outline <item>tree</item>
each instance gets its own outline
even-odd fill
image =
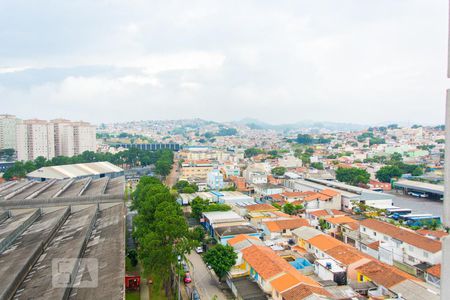
[[[246,149],[244,152],[245,157],[250,158],[257,155],[264,153],[264,151],[260,149],[256,148],[248,148],[250,149]]]
[[[191,235],[192,239],[198,241],[200,244],[203,243],[203,242],[205,238],[205,231],[203,227],[201,226],[197,226],[191,231]]]
[[[278,177],[284,176],[284,175],[286,172],[286,168],[284,167],[276,167],[272,169],[271,172],[274,176],[280,176]]]
[[[283,212],[290,215],[294,215],[298,214],[298,212],[304,208],[303,205],[295,205],[291,203],[286,203],[283,207]]]
[[[385,139],[380,137],[372,137],[374,138],[370,138],[369,143],[370,146],[380,144],[385,144]]]
[[[311,163],[310,166],[315,169],[319,170],[323,170],[324,168],[323,163],[321,162],[313,162],[315,163]]]
[[[236,263],[237,255],[234,251],[234,248],[228,245],[225,246],[220,243],[207,251],[204,256],[205,262],[212,267],[221,282],[223,277],[227,274]]]
[[[191,202],[191,216],[196,219],[199,219],[204,211],[206,205],[208,205],[209,201],[207,200],[205,200],[197,196]]]
[[[445,139],[438,139],[434,141],[439,144],[444,144],[445,143]]]
[[[385,166],[376,172],[376,177],[379,181],[384,182],[391,182],[392,179],[400,177],[402,174],[401,170],[396,166]]]
[[[357,186],[361,184],[366,184],[369,182],[370,178],[370,174],[366,171],[362,169],[356,168],[341,168],[339,167],[336,171],[336,179],[339,181],[344,182],[348,184]]]
[[[299,144],[305,145],[309,145],[314,143],[314,140],[310,135],[306,134],[298,134],[297,139],[296,137],[296,142]]]

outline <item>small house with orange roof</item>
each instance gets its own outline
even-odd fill
[[[372,282],[378,287],[368,291],[368,296],[373,298],[377,297],[381,299],[388,297],[398,299],[400,296],[404,299],[420,300],[424,299],[431,300],[438,300],[440,299],[438,291],[433,291],[431,287],[424,282],[396,268],[372,259],[371,261],[356,268],[358,282]]]
[[[267,240],[274,239],[282,237],[292,238],[292,231],[300,227],[309,226],[308,220],[300,218],[291,218],[289,219],[279,220],[275,220],[263,222],[262,229],[263,227],[264,239]]]
[[[320,235],[318,235],[314,237],[313,237],[306,241],[306,250],[310,253],[314,254],[317,258],[325,258],[329,256],[325,253],[329,250],[340,245],[345,245],[345,244],[338,240],[328,235],[324,234]]]
[[[305,213],[305,218],[307,218],[310,222],[311,226],[318,226],[319,224],[319,220],[322,219],[326,219],[331,217],[340,216],[346,215],[346,213],[336,209],[318,209],[316,210],[310,210]]]
[[[350,281],[357,281],[357,274],[356,269],[362,265],[369,262],[372,258],[366,255],[352,247],[348,245],[344,244],[330,249],[325,252],[328,256],[341,264],[346,267],[347,273],[347,279]]]

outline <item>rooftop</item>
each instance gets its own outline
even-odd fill
[[[441,251],[441,242],[431,239],[407,229],[403,228],[384,222],[373,219],[367,219],[360,222],[360,225],[384,234],[418,248],[434,253]]]
[[[78,164],[63,165],[59,166],[43,167],[39,169],[27,174],[28,177],[35,178],[44,178],[61,179],[81,177],[104,174],[121,172],[124,170],[118,167],[111,163],[106,161],[104,162],[82,163]]]

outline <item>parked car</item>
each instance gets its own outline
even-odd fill
[[[425,193],[417,192],[408,192],[409,195],[416,197],[422,198],[426,198],[429,196]]]
[[[189,268],[186,262],[184,261],[182,261],[183,270],[186,272],[189,272]]]
[[[185,283],[187,284],[192,282],[192,280],[189,272],[186,272],[184,278],[184,283]]]
[[[203,253],[203,248],[204,247],[200,246],[195,249],[196,253],[201,254],[199,253]]]

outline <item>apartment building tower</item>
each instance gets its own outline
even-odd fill
[[[33,160],[40,156],[50,159],[56,156],[65,156],[69,157],[83,153],[85,151],[96,151],[96,130],[95,126],[85,122],[74,122],[63,119],[57,119],[49,121],[37,120],[22,120],[16,127],[16,137],[17,159],[25,161],[28,160]]]
[[[74,152],[75,156],[82,153],[85,151],[96,151],[96,127],[86,122],[72,122],[73,130]]]
[[[53,125],[47,121],[35,119],[23,121],[16,126],[17,159],[25,161],[28,160],[33,160],[40,156],[50,159],[55,156],[54,135],[54,129]]]
[[[0,149],[16,149],[16,127],[20,120],[16,118],[17,117],[13,115],[4,114],[0,115]]]

